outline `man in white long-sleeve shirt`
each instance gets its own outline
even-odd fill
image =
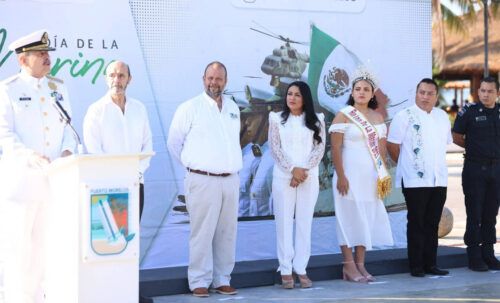
[[[205,90],[202,94],[181,104],[174,115],[170,129],[167,145],[171,155],[181,161],[186,170],[185,185],[186,204],[190,217],[190,248],[188,274],[189,286],[195,296],[208,297],[208,288],[211,284],[218,293],[231,295],[238,292],[230,286],[230,275],[234,267],[237,220],[238,212],[239,182],[238,172],[242,167],[242,156],[239,142],[240,114],[238,107],[232,100],[223,97],[222,93],[227,82],[227,70],[221,62],[212,62],[206,67],[203,79]]]
[[[139,101],[126,95],[126,89],[132,78],[130,72],[130,68],[126,63],[119,61],[115,61],[108,66],[106,72],[106,82],[109,88],[107,94],[90,106],[85,116],[83,125],[84,137],[84,141],[88,152],[100,154],[105,153],[129,153],[152,152],[152,138],[147,111],[144,105]],[[143,175],[145,171],[149,166],[150,162],[149,158],[141,160],[139,169],[140,189],[140,215],[141,217],[144,205],[144,182]]]
[[[105,78],[108,88],[107,94],[90,106],[84,119],[83,129],[84,133],[84,141],[88,152],[97,154],[110,153],[147,153],[153,151],[152,144],[152,137],[146,108],[141,102],[126,95],[126,90],[132,78],[129,65],[121,61],[116,61],[108,65]],[[143,175],[150,163],[150,159],[147,158],[140,161],[139,170],[139,179],[140,183],[139,192],[140,220],[144,206],[144,180]],[[153,303],[152,299],[140,295],[139,303]]]

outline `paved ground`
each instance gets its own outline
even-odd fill
[[[450,276],[446,278],[429,277],[421,278],[415,278],[407,274],[402,274],[379,276],[376,282],[368,284],[353,283],[339,280],[315,282],[313,289],[304,289],[282,290],[279,285],[264,287],[240,289],[238,294],[233,296],[226,296],[214,293],[208,298],[196,298],[189,294],[159,297],[154,298],[154,303],[203,303],[229,301],[246,302],[297,302],[301,303],[330,302],[462,302],[500,302],[500,271],[480,273],[472,272],[467,269],[461,268],[452,270]]]

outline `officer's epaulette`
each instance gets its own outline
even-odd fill
[[[470,102],[466,103],[458,113],[459,116],[461,116],[467,111],[469,107],[475,106],[478,103],[473,102]]]
[[[64,82],[63,80],[49,75],[45,76],[50,80],[54,81],[55,82],[59,82],[57,83],[63,84]]]
[[[2,84],[6,85],[18,79],[20,75],[21,74],[18,74],[14,75],[0,82]]]

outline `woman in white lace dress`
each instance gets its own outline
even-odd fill
[[[283,287],[289,289],[294,287],[293,271],[297,274],[302,288],[312,287],[312,281],[307,277],[306,268],[310,256],[311,242],[311,228],[314,210],[319,191],[318,165],[324,155],[325,141],[324,115],[315,113],[310,88],[305,82],[297,81],[292,83],[288,87],[283,111],[277,113],[271,112],[269,116],[269,141],[272,154],[275,161],[273,172],[272,192],[273,198],[277,237],[277,251]],[[295,238],[294,235],[294,217],[295,221]]]
[[[348,106],[340,111],[335,117],[329,130],[332,144],[332,159],[335,169],[333,180],[333,188],[335,208],[337,223],[337,237],[343,256],[343,274],[344,280],[356,282],[369,282],[374,280],[373,276],[369,274],[364,265],[366,249],[371,250],[373,246],[394,245],[387,213],[381,198],[381,179],[386,180],[385,187],[390,190],[390,178],[385,168],[386,148],[386,134],[387,130],[382,116],[376,112],[377,102],[374,93],[376,86],[371,77],[365,75],[354,79],[351,94],[347,102]],[[385,173],[382,179],[380,174],[382,169]]]

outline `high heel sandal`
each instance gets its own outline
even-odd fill
[[[342,262],[343,266],[342,272],[343,274],[343,280],[348,281],[360,283],[366,283],[368,282],[366,278],[362,275],[361,275],[357,269],[357,268],[354,263],[354,261],[344,261],[346,262]],[[350,264],[352,263],[359,275],[357,276],[351,276],[346,270],[345,264]]]
[[[372,275],[368,273],[364,265],[364,263],[356,263],[356,266],[359,272],[365,277],[368,282],[372,282],[376,281],[376,278],[372,276]]]
[[[301,288],[311,288],[312,286],[312,281],[308,278],[307,274],[303,274],[305,275],[297,275],[298,279],[300,283]]]
[[[292,275],[281,275],[282,281],[282,288],[287,289],[293,289],[294,287],[295,281]]]

